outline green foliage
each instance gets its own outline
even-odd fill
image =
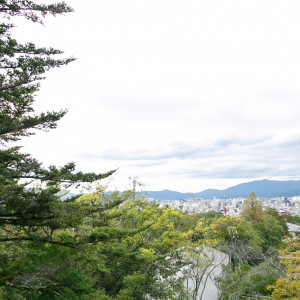
[[[191,214],[183,213],[182,216],[175,224],[176,229],[183,233],[185,232],[185,233],[189,235],[191,240],[194,242],[201,241],[204,237],[203,233],[201,228],[210,226],[213,222],[220,218],[223,218],[223,215],[213,211],[209,211],[211,212],[209,212],[205,214],[198,213],[200,214]]]
[[[24,1],[25,0],[2,0],[0,3],[0,12],[8,17],[9,16],[22,16],[29,20],[33,22],[37,22],[42,23],[42,17],[44,17],[48,14],[54,15],[58,14],[62,14],[68,12],[73,12],[72,8],[68,6],[63,2],[52,4],[45,5],[43,4],[37,4],[32,1],[28,0]]]
[[[9,224],[19,226],[32,225],[39,226],[48,223],[54,216],[52,209],[60,200],[57,195],[61,188],[61,184],[70,185],[85,182],[91,182],[111,175],[114,171],[103,174],[90,173],[86,174],[80,172],[74,173],[75,163],[69,163],[59,169],[53,165],[45,169],[42,164],[28,154],[21,153],[20,147],[11,145],[22,137],[34,134],[35,130],[48,130],[56,127],[57,122],[65,115],[67,111],[41,113],[40,115],[35,115],[33,106],[35,95],[39,88],[39,81],[43,79],[42,75],[49,69],[66,65],[75,59],[71,58],[61,58],[61,50],[36,47],[33,43],[21,44],[11,37],[10,30],[14,25],[10,23],[0,23],[0,111],[0,142],[1,146],[0,153],[0,225]],[[49,14],[56,16],[73,10],[64,3],[45,5],[36,4],[31,1],[9,0],[2,0],[0,4],[0,14],[5,17],[22,16],[32,21],[42,23],[42,18]],[[37,181],[47,184],[48,189],[32,189],[27,186],[33,181]]]
[[[34,100],[44,74],[48,69],[64,66],[75,59],[62,57],[62,51],[51,48],[36,47],[33,43],[21,44],[11,36],[10,30],[14,25],[10,23],[0,23],[0,141],[1,145],[0,154],[0,287],[1,297],[9,299],[141,299],[147,294],[154,299],[162,299],[180,293],[182,283],[173,276],[177,273],[174,261],[178,255],[177,251],[188,236],[174,228],[181,217],[181,213],[170,208],[160,208],[156,203],[150,203],[136,192],[137,184],[134,180],[134,188],[121,194],[116,192],[109,194],[100,186],[86,195],[63,200],[64,189],[89,182],[93,182],[111,175],[114,171],[102,174],[75,172],[75,163],[69,163],[60,168],[52,165],[47,169],[29,154],[22,153],[20,147],[13,144],[23,137],[32,135],[38,130],[47,130],[55,128],[58,121],[66,114],[66,110],[34,114]],[[2,0],[0,4],[0,13],[6,17],[20,16],[41,24],[47,14],[56,15],[73,11],[64,3],[45,5],[30,1],[12,0]],[[31,183],[40,184],[34,187]]]
[[[278,269],[269,259],[263,262],[256,266],[251,266],[245,262],[241,265],[233,270],[230,264],[224,267],[222,275],[218,280],[219,287],[221,291],[221,295],[220,299],[252,299],[261,298],[264,296],[270,296],[271,293],[266,288],[269,284],[274,284],[281,273]]]
[[[254,192],[251,192],[248,197],[243,203],[242,209],[241,210],[241,214],[246,220],[252,222],[250,223],[255,223],[259,221],[261,218],[263,214],[263,209],[262,205],[258,202],[257,198]]]
[[[283,215],[282,218],[286,220],[286,222],[298,225],[300,225],[300,216],[299,216]]]
[[[281,224],[286,224],[279,218],[272,215],[273,211],[263,213],[256,221],[252,223],[245,219],[240,217],[215,217],[211,219],[200,218],[194,232],[200,237],[197,242],[213,248],[218,249],[227,254],[230,262],[226,267],[225,263],[222,274],[217,281],[217,285],[219,289],[220,299],[234,299],[263,297],[271,294],[267,289],[267,285],[274,284],[282,273],[278,258],[275,252],[271,251],[272,247],[283,247],[282,239],[286,232]]]
[[[280,247],[282,237],[287,231],[285,222],[272,210],[262,213],[254,193],[244,203],[243,218],[224,217],[214,212],[190,215],[184,214],[169,207],[163,208],[154,202],[150,202],[136,191],[138,184],[133,180],[133,189],[120,193],[109,193],[100,185],[90,189],[88,194],[75,196],[66,200],[63,196],[67,188],[84,185],[110,176],[115,170],[102,174],[75,172],[75,164],[71,162],[60,168],[52,165],[47,168],[29,154],[23,153],[21,147],[16,144],[21,138],[31,136],[38,130],[48,130],[56,128],[58,121],[66,114],[66,110],[46,112],[37,115],[34,111],[35,96],[46,71],[66,65],[75,59],[62,57],[63,52],[57,49],[38,47],[32,42],[21,44],[10,35],[14,23],[2,22],[0,26],[0,227],[0,299],[34,299],[99,299],[103,300],[118,299],[184,299],[188,297],[178,272],[186,263],[187,247],[210,247],[221,250],[231,256],[231,266],[224,270],[225,281],[219,281],[226,297],[229,291],[238,295],[248,295],[245,288],[246,279],[253,281],[254,290],[263,295],[265,284],[273,284],[276,273],[263,273],[263,270],[273,270],[262,257],[270,247]],[[24,17],[33,22],[42,23],[46,15],[58,15],[73,11],[64,2],[46,5],[27,0],[0,0],[0,14],[9,21],[13,17]],[[235,284],[236,290],[228,289],[239,275],[239,282]],[[202,268],[204,261],[198,257],[196,268]],[[214,263],[210,258],[204,262]]]
[[[75,172],[75,164],[71,162],[60,168],[53,166],[46,168],[29,154],[22,153],[20,147],[13,144],[23,137],[32,135],[37,130],[47,130],[55,128],[58,121],[66,114],[65,110],[57,112],[46,112],[39,115],[34,113],[34,100],[44,73],[52,68],[64,66],[74,60],[73,58],[62,58],[62,51],[51,48],[40,48],[31,43],[21,44],[11,36],[10,30],[15,26],[11,23],[1,22],[0,27],[0,146],[0,258],[1,262],[0,273],[0,292],[4,299],[51,299],[69,294],[65,299],[75,298],[87,293],[93,288],[94,280],[90,275],[88,268],[82,268],[84,261],[82,256],[78,255],[81,245],[91,242],[92,233],[77,235],[71,230],[81,226],[89,213],[83,204],[76,202],[74,198],[67,201],[62,200],[64,188],[101,179],[111,175],[114,171],[102,174]],[[72,11],[64,2],[46,5],[22,0],[1,0],[0,5],[0,14],[9,21],[11,17],[24,17],[32,22],[42,23],[43,18],[49,14],[54,16]],[[38,187],[33,187],[33,182]]]
[[[263,242],[258,234],[255,230],[251,223],[247,222],[242,218],[226,216],[221,218],[214,219],[208,227],[205,223],[199,223],[198,226],[202,231],[203,234],[206,239],[211,241],[212,245],[215,245],[223,251],[226,251],[227,245],[231,244],[232,240],[237,241],[244,244],[249,244],[252,248],[260,249]]]
[[[268,208],[263,211],[261,204],[259,204],[254,193],[251,193],[246,201],[245,200],[243,205],[241,214],[243,218],[253,224],[253,226],[251,226],[259,236],[261,240],[259,244],[261,248],[265,251],[271,247],[279,248],[279,247],[283,246],[283,237],[288,234],[288,228],[285,219],[278,215],[278,212],[272,208]]]
[[[283,243],[282,239],[284,235],[286,233],[283,227],[277,220],[277,219],[270,215],[267,214],[262,217],[261,221],[255,224],[255,228],[263,241],[263,249],[266,250],[271,247],[277,247],[277,248],[283,245]]]
[[[264,214],[269,215],[270,215],[275,218],[278,224],[282,226],[285,235],[288,235],[288,231],[287,220],[283,214],[283,216],[279,215],[277,210],[273,208],[266,208],[268,209],[264,210]],[[300,221],[300,216],[299,218],[299,223]]]
[[[120,239],[101,244],[98,249],[101,253],[101,257],[110,263],[105,265],[104,274],[100,282],[105,283],[105,289],[110,296],[125,295],[130,295],[136,299],[140,299],[142,295],[149,294],[155,299],[163,299],[164,295],[175,292],[169,289],[171,282],[167,279],[178,271],[173,262],[173,258],[177,255],[177,250],[184,242],[185,236],[175,229],[174,224],[181,216],[180,212],[174,210],[170,208],[161,208],[155,203],[148,202],[144,197],[139,198],[135,197],[129,199],[125,202],[119,208],[121,212],[117,218],[111,221],[114,227],[117,224],[124,232],[128,232],[129,234]],[[180,286],[180,282],[175,280],[171,283],[179,282],[177,290]]]
[[[290,299],[295,300],[300,298],[300,238],[294,238],[287,241],[287,246],[284,250],[280,250],[281,262],[284,267],[284,271],[282,275],[273,285],[269,286],[269,288],[272,292],[272,297],[275,299]]]
[[[64,221],[56,219],[56,227],[42,226],[31,227],[27,226],[19,232],[15,232],[21,239],[0,244],[3,250],[0,259],[3,264],[0,274],[2,279],[3,293],[8,294],[12,291],[25,299],[49,299],[58,296],[62,299],[82,299],[91,295],[96,299],[142,299],[146,294],[155,299],[165,299],[183,291],[182,279],[176,277],[178,269],[176,262],[179,256],[178,249],[187,242],[188,235],[175,229],[175,224],[181,217],[181,213],[170,208],[160,208],[155,202],[149,202],[143,197],[139,197],[135,191],[128,191],[121,194],[117,193],[108,194],[99,186],[98,191],[81,197],[72,202],[66,202],[67,210],[63,205],[59,208],[64,210]],[[5,227],[2,232],[7,232],[10,227]],[[76,227],[64,227],[72,224]]]

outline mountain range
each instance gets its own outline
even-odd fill
[[[241,197],[246,198],[251,192],[255,192],[256,196],[261,197],[290,197],[300,195],[300,180],[286,181],[264,180],[260,180],[256,181],[253,181],[236,185],[223,190],[213,189],[207,189],[201,192],[195,193],[182,193],[174,191],[169,190],[155,191],[147,191],[143,192],[148,198],[152,198],[156,200],[172,200],[185,199],[199,197],[204,199],[223,198],[232,198]]]

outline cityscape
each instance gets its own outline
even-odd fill
[[[210,199],[203,199],[199,197],[194,198],[175,200],[162,200],[158,201],[161,206],[170,206],[181,211],[189,213],[206,213],[210,211],[220,212],[222,215],[235,216],[239,216],[243,203],[246,198],[238,197],[239,198],[217,199],[218,198]],[[295,196],[293,197],[278,197],[274,198],[262,197],[257,197],[257,199],[263,207],[265,209],[269,207],[277,210],[280,215],[300,215],[300,196]]]

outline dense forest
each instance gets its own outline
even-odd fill
[[[60,67],[72,62],[74,58],[62,58],[63,51],[51,48],[40,48],[33,43],[21,44],[11,36],[12,20],[16,17],[24,18],[31,22],[42,23],[47,15],[57,15],[71,12],[72,8],[63,2],[49,5],[37,4],[28,0],[0,0],[0,12],[2,19],[0,26],[0,188],[0,299],[108,299],[200,299],[203,294],[203,289],[209,277],[218,289],[219,299],[300,299],[300,239],[289,237],[285,218],[280,217],[275,209],[263,210],[253,192],[243,204],[242,216],[238,217],[223,216],[214,212],[203,214],[187,214],[169,207],[161,207],[155,202],[150,201],[139,192],[139,183],[133,180],[131,189],[125,191],[108,193],[100,180],[109,176],[116,170],[101,174],[76,172],[72,161],[61,168],[52,165],[47,168],[28,153],[23,153],[18,143],[20,139],[35,134],[37,130],[53,130],[61,118],[66,114],[65,110],[35,114],[33,104],[44,73],[52,68]],[[84,186],[88,192],[65,199],[65,195],[69,189]],[[213,256],[215,250],[225,254],[226,259],[220,260]],[[222,268],[222,273],[214,277],[212,270],[218,267]],[[185,283],[188,278],[195,284],[189,289]]]

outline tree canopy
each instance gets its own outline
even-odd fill
[[[256,196],[254,192],[251,192],[248,197],[243,203],[241,214],[244,218],[252,223],[254,223],[260,220],[263,214],[263,210],[262,206],[258,201]]]

